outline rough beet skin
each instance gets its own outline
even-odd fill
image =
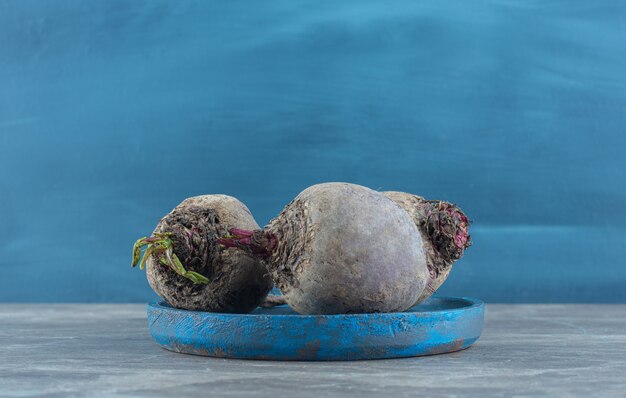
[[[151,238],[145,238],[149,242],[170,242],[174,254],[167,255],[167,250],[146,252],[147,278],[152,289],[172,306],[184,309],[231,313],[246,313],[251,311],[263,301],[272,286],[271,280],[260,260],[242,251],[228,250],[216,242],[218,238],[228,233],[229,229],[235,226],[253,229],[259,228],[247,207],[235,198],[225,195],[205,195],[186,199],[162,219],[155,229]],[[179,267],[172,266],[172,257]],[[136,253],[134,262],[139,259]]]
[[[470,222],[460,208],[448,202],[433,200],[427,200],[422,197],[408,193],[391,191],[382,193],[395,202],[407,212],[416,225],[421,235],[430,276],[427,286],[417,302],[422,302],[431,296],[444,282],[448,276],[455,261],[461,258],[466,250],[471,244],[469,229]]]
[[[265,259],[274,281],[283,293],[288,304],[296,311],[303,314],[363,313],[404,311],[412,306],[421,295],[429,278],[421,236],[412,220],[405,211],[381,193],[358,185],[343,183],[327,183],[312,186],[301,193],[274,219],[262,230],[236,228],[219,242],[225,246],[241,248],[259,258]]]

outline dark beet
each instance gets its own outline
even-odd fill
[[[304,314],[361,313],[403,311],[412,306],[420,296],[429,278],[420,234],[408,214],[381,193],[361,186],[343,183],[328,183],[312,186],[301,193],[274,219],[262,231],[240,228],[231,229],[231,234],[220,240],[223,245],[241,248],[258,258],[265,259],[276,284],[283,293],[286,301],[295,310]]]
[[[221,312],[244,313],[249,312],[262,302],[272,286],[271,280],[260,260],[241,251],[228,250],[217,243],[217,238],[228,233],[229,229],[235,226],[242,226],[253,229],[258,227],[247,207],[235,198],[224,195],[205,195],[187,199],[161,220],[154,231],[152,237],[137,241],[141,244],[149,244],[144,259],[147,266],[147,278],[154,291],[171,305],[181,309]],[[133,263],[137,263],[140,254],[135,249]]]

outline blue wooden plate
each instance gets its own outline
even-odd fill
[[[182,353],[227,358],[278,360],[358,360],[407,357],[445,353],[464,349],[472,345],[481,335],[484,315],[484,303],[477,299],[449,297],[434,297],[406,312],[396,313],[326,315],[299,315],[285,305],[268,309],[258,308],[250,314],[230,314],[199,312],[176,309],[163,302],[148,304],[148,318],[151,335],[159,345],[166,349]]]

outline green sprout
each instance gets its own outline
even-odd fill
[[[204,276],[196,272],[186,270],[177,256],[173,251],[173,244],[170,238],[171,233],[155,233],[150,237],[144,237],[137,240],[133,247],[133,257],[131,266],[134,267],[138,264],[143,271],[147,258],[152,255],[161,254],[165,255],[159,258],[160,263],[171,268],[176,273],[190,280],[195,284],[208,284],[209,280]],[[143,249],[143,258],[142,256]]]

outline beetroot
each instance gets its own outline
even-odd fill
[[[408,193],[400,192],[383,192],[383,194],[395,202],[408,213],[418,228],[421,235],[430,277],[427,286],[417,302],[422,302],[432,295],[443,283],[448,276],[455,261],[461,258],[466,250],[471,244],[471,239],[469,233],[469,220],[460,208],[448,202],[433,200],[427,200],[422,197]]]
[[[235,198],[224,195],[205,195],[186,199],[160,221],[151,237],[138,240],[133,251],[133,266],[139,262],[142,247],[147,247],[140,265],[147,264],[147,278],[152,289],[172,306],[183,309],[222,312],[244,313],[249,312],[262,302],[272,286],[271,280],[260,260],[241,251],[228,250],[216,242],[218,238],[228,233],[229,227],[240,226],[251,229],[259,228],[246,206]]]
[[[254,230],[238,228],[231,229],[231,234],[219,240],[222,245],[241,248],[258,258],[264,259],[275,283],[281,289],[288,304],[299,313],[307,314],[361,313],[402,311],[411,307],[421,295],[429,278],[421,236],[409,215],[381,193],[361,186],[344,183],[327,183],[313,186],[300,193],[284,210],[263,229]]]

